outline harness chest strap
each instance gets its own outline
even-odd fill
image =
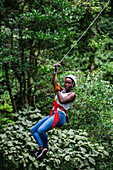
[[[53,102],[54,108],[54,110],[51,110],[50,114],[50,118],[54,113],[55,115],[54,116],[54,120],[51,128],[52,130],[55,126],[57,120],[57,123],[59,123],[59,115],[57,109],[58,107],[62,112],[63,110],[66,116],[66,122],[69,123],[68,116],[66,113],[66,110],[55,101]]]

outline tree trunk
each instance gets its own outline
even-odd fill
[[[38,83],[37,74],[37,61],[38,57],[40,54],[40,42],[39,40],[38,52],[37,56],[35,58],[35,68],[36,66],[35,75],[35,82]],[[36,109],[37,108],[35,98],[36,100],[35,94],[38,88],[38,86],[36,84],[33,92],[33,105]]]
[[[10,85],[9,74],[9,68],[7,63],[4,63],[5,69],[6,83],[9,93],[11,100],[13,108],[13,111],[14,113],[17,112],[17,109],[15,101],[12,94],[12,90]]]
[[[20,103],[21,107],[19,108],[24,107],[23,93],[22,89],[23,89],[22,75],[21,77],[22,74],[19,74],[17,70],[16,71],[16,67],[14,63],[14,62],[11,63],[12,65],[13,70],[19,81],[20,85]],[[11,28],[11,46],[12,52],[13,50],[13,36],[14,24]],[[13,52],[12,53],[11,51],[11,55],[13,55]]]
[[[89,68],[91,73],[95,72],[94,71],[94,54],[92,54],[89,58]]]
[[[26,90],[26,80],[24,68],[25,61],[24,54],[24,49],[22,37],[22,29],[21,31],[22,27],[21,28],[20,24],[18,24],[19,34],[19,43],[21,54],[21,65],[23,69],[22,70],[21,78],[22,76],[21,81],[22,86],[21,89],[21,97],[22,97],[21,101],[23,106],[25,105],[26,102],[27,104]]]
[[[32,68],[34,63],[34,59],[31,57],[34,56],[33,45],[33,38],[30,43],[30,49],[29,62],[29,66],[30,68],[28,72],[28,101],[29,105],[32,105],[32,87],[31,80],[31,76],[33,76],[33,72]]]
[[[31,105],[31,91],[32,87],[31,82],[31,74],[29,70],[28,75],[28,104]]]

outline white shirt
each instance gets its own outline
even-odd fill
[[[73,102],[66,103],[64,104],[60,103],[60,102],[57,95],[55,97],[57,103],[61,106],[67,111],[72,104]],[[70,92],[69,93],[65,93],[61,92],[61,94],[64,98],[67,97]],[[59,108],[58,107],[58,109],[59,109]]]

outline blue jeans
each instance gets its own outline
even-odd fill
[[[39,147],[42,146],[47,148],[48,146],[48,138],[46,132],[50,130],[52,126],[54,118],[54,113],[51,117],[47,116],[40,121],[34,126],[31,128],[31,132],[35,139],[38,144]],[[55,127],[62,127],[64,124],[66,120],[66,116],[63,112],[59,111],[58,110],[59,118],[59,125],[56,121]]]

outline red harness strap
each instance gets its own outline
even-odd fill
[[[54,110],[51,110],[50,114],[50,118],[54,113],[55,115],[54,116],[54,120],[51,128],[52,130],[55,126],[57,120],[57,123],[59,123],[59,115],[57,109],[58,107],[62,112],[63,110],[66,116],[66,122],[70,123],[69,122],[67,113],[66,115],[66,110],[55,101],[53,102],[54,108]]]

